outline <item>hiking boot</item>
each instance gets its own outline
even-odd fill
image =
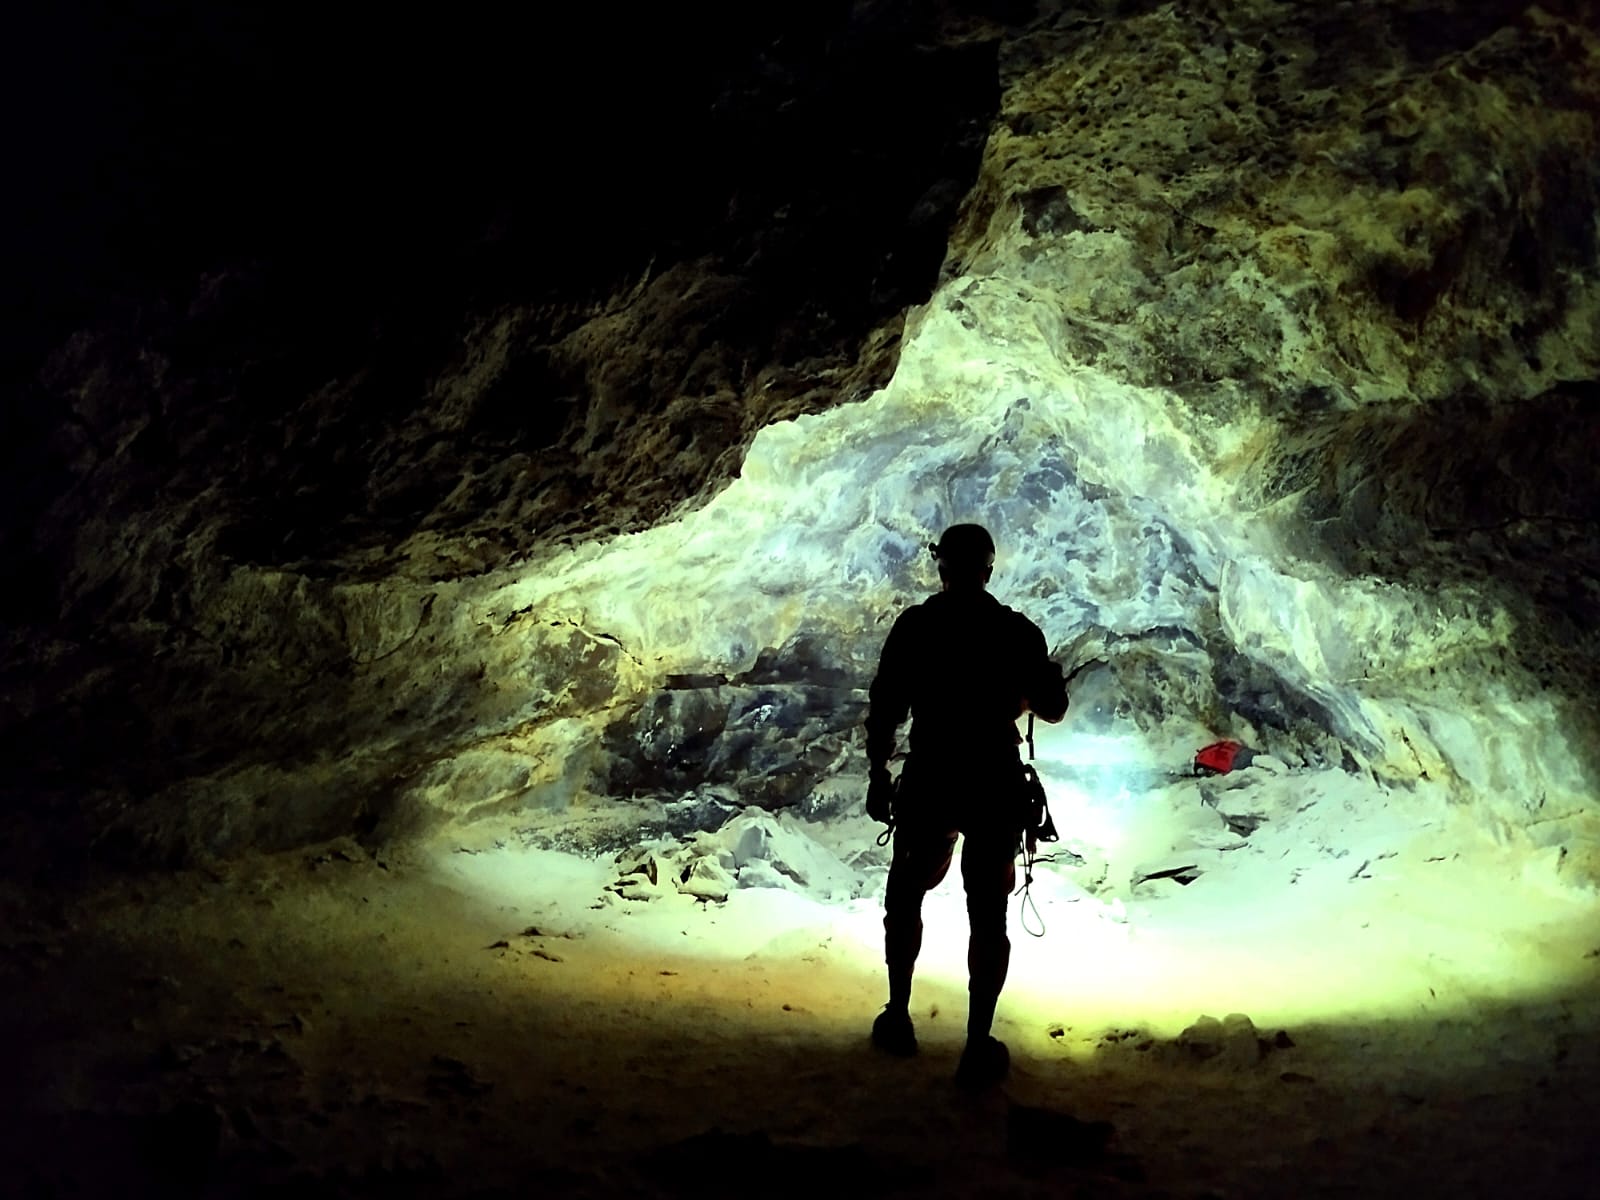
[[[907,1011],[885,1008],[874,1021],[871,1038],[873,1044],[887,1053],[900,1057],[910,1057],[917,1053],[918,1047],[913,1024]]]
[[[987,1036],[981,1041],[967,1043],[957,1068],[955,1081],[958,1086],[970,1090],[977,1090],[1000,1083],[1006,1078],[1009,1072],[1009,1052],[1005,1044],[992,1036]]]

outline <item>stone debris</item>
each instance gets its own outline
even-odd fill
[[[648,901],[679,893],[708,902],[721,903],[737,888],[781,888],[825,899],[849,899],[862,895],[867,885],[863,870],[849,864],[813,836],[811,824],[790,813],[775,814],[750,806],[715,831],[695,831],[683,842],[669,837],[621,852],[616,857],[618,877],[607,886],[606,894],[630,901]]]
[[[738,887],[743,888],[765,888],[789,890],[799,890],[793,879],[785,875],[770,863],[763,860],[756,860],[741,868],[738,878]]]
[[[1269,819],[1259,814],[1222,814],[1224,822],[1230,832],[1242,838],[1247,837]]]
[[[1180,1034],[1173,1044],[1180,1058],[1196,1062],[1217,1062],[1226,1067],[1241,1069],[1255,1066],[1274,1052],[1295,1048],[1295,1042],[1285,1029],[1269,1037],[1261,1034],[1248,1016],[1242,1013],[1231,1013],[1219,1021],[1214,1017],[1203,1015]]]
[[[735,878],[714,858],[702,857],[693,860],[685,871],[678,885],[678,890],[697,899],[714,902],[725,901],[736,886]]]
[[[1187,886],[1205,873],[1193,854],[1180,854],[1162,859],[1136,865],[1131,873],[1130,886],[1135,886],[1151,880],[1170,879],[1181,885]]]
[[[646,901],[654,899],[662,894],[662,890],[654,882],[639,876],[631,876],[614,883],[610,889],[623,900]]]
[[[619,878],[625,879],[635,876],[642,876],[652,885],[657,883],[662,872],[659,859],[653,851],[636,851],[619,854],[617,860],[619,868]]]
[[[1240,849],[1248,845],[1246,837],[1224,823],[1216,829],[1192,835],[1192,841],[1197,849],[1211,851],[1228,852]]]
[[[780,887],[833,897],[851,898],[859,894],[863,883],[859,874],[804,831],[802,822],[786,813],[777,815],[748,809],[718,832],[732,851],[739,887]]]
[[[570,938],[572,935],[548,935],[542,932],[535,926],[529,926],[516,936],[523,940],[519,944],[503,938],[490,943],[485,949],[493,951],[523,953],[553,963],[560,963],[564,961],[562,957],[537,944],[529,944],[549,936]],[[503,958],[507,955],[503,952],[499,957]]]
[[[730,873],[736,869],[737,861],[725,838],[720,833],[698,832],[685,844],[684,851],[693,858],[706,857],[714,861],[717,866]]]
[[[1101,1036],[1100,1045],[1107,1048],[1128,1045],[1137,1052],[1146,1052],[1152,1049],[1156,1043],[1154,1038],[1145,1030],[1135,1029],[1110,1030]],[[1053,1031],[1051,1036],[1057,1036]]]
[[[1201,1016],[1197,1021],[1185,1029],[1179,1036],[1176,1044],[1190,1057],[1198,1061],[1207,1061],[1222,1055],[1229,1043],[1221,1022],[1210,1016]],[[1255,1050],[1253,1036],[1251,1042],[1251,1053]]]
[[[637,849],[620,853],[617,857],[618,877],[607,889],[625,900],[647,901],[657,898],[674,890],[672,883],[674,872],[672,863],[655,849]]]

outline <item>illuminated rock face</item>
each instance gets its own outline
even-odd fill
[[[1352,11],[1290,27],[1161,12],[1028,34],[1006,46],[1003,111],[934,300],[914,318],[894,382],[871,401],[764,431],[735,484],[687,520],[515,584],[491,605],[579,605],[625,644],[653,649],[666,671],[739,673],[759,648],[825,636],[840,666],[863,680],[893,612],[933,583],[921,544],[952,520],[984,519],[1004,547],[995,590],[1038,619],[1063,658],[1105,653],[1111,679],[1091,683],[1123,720],[1174,768],[1209,732],[1234,734],[1295,762],[1369,772],[1380,785],[1449,795],[1501,830],[1522,826],[1578,852],[1594,838],[1593,590],[1595,486],[1583,469],[1597,430],[1588,405],[1596,332],[1593,124],[1563,62],[1594,62],[1595,40],[1575,27],[1537,14],[1508,26],[1371,29]],[[682,736],[718,740],[705,723]]]
[[[397,834],[483,813],[596,809],[627,795],[778,807],[848,794],[859,760],[863,690],[892,616],[935,585],[925,543],[950,521],[981,519],[1002,546],[993,590],[1037,620],[1065,665],[1104,659],[1081,678],[1072,729],[1126,746],[1144,770],[1176,769],[1211,736],[1235,735],[1291,765],[1370,773],[1377,786],[1453,800],[1501,832],[1520,828],[1593,868],[1600,727],[1596,722],[1594,395],[1600,327],[1595,205],[1600,42],[1560,9],[1401,10],[1378,24],[1364,6],[1239,4],[1046,18],[969,34],[998,55],[1001,99],[930,299],[910,312],[891,379],[898,318],[885,310],[814,352],[798,314],[760,341],[768,360],[732,353],[726,322],[762,288],[704,257],[648,272],[584,317],[515,310],[469,324],[465,347],[405,421],[374,420],[383,468],[355,469],[383,494],[357,537],[304,556],[264,550],[275,517],[208,525],[204,510],[230,493],[212,481],[135,548],[136,568],[101,557],[112,531],[81,545],[69,593],[86,609],[110,588],[135,658],[173,628],[202,643],[164,677],[155,730],[190,729],[183,763],[151,775],[125,825],[140,844],[230,851],[357,828]],[[61,368],[93,397],[93,355]],[[432,482],[424,504],[406,490],[418,473]]]

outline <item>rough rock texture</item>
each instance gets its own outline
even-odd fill
[[[61,84],[41,65],[38,87],[77,85],[110,108],[145,105],[153,123],[77,129],[90,161],[116,182],[103,211],[79,212],[41,176],[38,205],[68,205],[57,254],[17,287],[36,322],[8,330],[5,439],[11,495],[0,541],[16,584],[6,592],[5,747],[28,766],[8,782],[13,813],[48,807],[70,844],[100,837],[119,812],[150,809],[125,848],[159,854],[293,842],[371,823],[401,794],[480,774],[485,794],[522,793],[526,768],[460,757],[485,726],[507,734],[505,694],[527,722],[595,711],[613,687],[601,670],[616,649],[564,624],[487,658],[439,633],[452,582],[569,542],[647,527],[698,504],[738,471],[744,446],[765,423],[866,395],[889,379],[906,306],[927,296],[998,99],[994,39],[916,11],[799,5],[740,16],[682,13],[615,29],[604,14],[545,14],[525,25],[368,28],[331,22],[305,47],[286,17],[172,29],[164,41],[143,12],[67,31]],[[97,75],[78,59],[83,38],[126,74]],[[97,227],[102,258],[76,245],[77,223]],[[227,77],[242,58],[276,93]],[[403,64],[421,60],[437,75],[418,92]],[[186,84],[204,92],[212,109],[187,104]]]
[[[1579,23],[1524,4],[1274,6],[1237,3],[1160,9],[1104,20],[1068,14],[1006,45],[1004,111],[946,273],[984,272],[998,250],[1014,273],[1061,293],[1059,336],[1074,357],[1142,385],[1171,387],[1198,409],[1208,395],[1249,396],[1269,412],[1302,415],[1355,402],[1431,400],[1479,387],[1525,399],[1566,379],[1591,377],[1596,312],[1586,278],[1595,258],[1593,37]],[[1017,224],[1034,245],[1019,254],[1007,246]]]
[[[944,7],[863,3],[746,20],[675,71],[642,51],[607,66],[635,144],[604,149],[614,114],[598,101],[526,176],[506,167],[512,84],[475,89],[421,139],[425,156],[467,126],[466,160],[493,163],[482,191],[433,180],[421,200],[374,218],[389,193],[350,174],[315,236],[258,240],[231,257],[198,235],[164,285],[125,283],[123,303],[57,308],[76,319],[6,409],[10,505],[2,545],[23,584],[8,592],[2,731],[18,828],[136,858],[231,852],[355,831],[386,836],[477,813],[722,787],[765,807],[799,803],[849,759],[863,687],[889,618],[932,582],[921,546],[947,520],[985,518],[1005,547],[997,590],[1038,619],[1068,666],[1098,656],[1099,728],[1166,740],[1232,732],[1289,762],[1346,766],[1396,788],[1438,787],[1494,825],[1592,856],[1596,826],[1594,387],[1600,319],[1596,224],[1600,43],[1588,4],[1245,3]]]
[[[1201,524],[1250,513],[1255,528],[1211,535],[1228,568],[1217,571],[1219,627],[1205,628],[1203,601],[1183,621],[1205,642],[1223,707],[1259,726],[1309,718],[1392,778],[1448,781],[1459,797],[1574,848],[1595,839],[1595,529],[1593,389],[1600,319],[1596,280],[1596,27],[1590,7],[1347,5],[1283,7],[1227,4],[1150,10],[1106,20],[1069,12],[1006,43],[1002,118],[945,270],[965,322],[992,335],[1033,324],[1050,357],[1151,391],[1161,440],[1198,460],[1168,481],[1102,456],[1099,479],[1122,477],[1172,511],[1209,489]],[[1069,440],[1080,454],[1095,437],[1075,424]]]

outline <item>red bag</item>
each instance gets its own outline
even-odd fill
[[[1241,752],[1246,751],[1242,743],[1232,740],[1222,740],[1204,747],[1196,753],[1194,762],[1197,773],[1222,774],[1230,772],[1237,766],[1241,767],[1247,765],[1251,756],[1246,753],[1241,762]]]

